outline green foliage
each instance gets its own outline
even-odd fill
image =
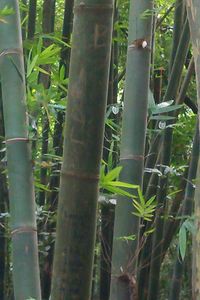
[[[38,0],[36,34],[33,41],[24,41],[28,105],[29,115],[29,137],[37,146],[33,149],[36,198],[41,191],[45,191],[48,199],[52,192],[57,192],[59,188],[49,187],[52,176],[59,176],[62,158],[55,155],[55,149],[53,143],[54,128],[57,123],[58,112],[65,112],[68,89],[68,80],[65,73],[65,66],[59,67],[61,49],[70,47],[70,45],[62,41],[62,28],[64,1],[60,0],[56,1],[56,18],[54,34],[42,34],[42,0]],[[151,125],[159,120],[164,129],[168,119],[174,121],[173,112],[179,111],[178,123],[171,125],[174,129],[171,165],[167,167],[169,171],[169,187],[166,200],[170,207],[171,203],[178,192],[180,192],[179,185],[181,177],[186,169],[191,150],[193,135],[193,130],[196,117],[186,105],[180,106],[175,104],[173,100],[156,104],[151,90],[149,90],[148,121],[148,133],[153,136],[154,130]],[[101,168],[100,183],[100,191],[105,194],[128,196],[126,201],[131,201],[133,205],[133,214],[148,222],[152,221],[156,206],[156,195],[146,200],[139,186],[129,183],[121,182],[119,178],[121,167],[113,168],[116,164],[118,152],[115,147],[119,144],[121,128],[121,118],[123,107],[124,76],[118,84],[118,103],[108,107],[106,118],[106,124],[112,131],[111,145],[108,160]],[[155,31],[154,63],[152,70],[162,67],[163,73],[162,98],[164,94],[168,80],[168,66],[171,48],[173,32],[173,9]],[[124,73],[127,50],[129,0],[117,0],[118,18],[114,23],[115,35],[112,42],[118,44],[118,61],[114,68],[118,68],[119,74]],[[51,204],[37,207],[37,218],[39,226],[39,248],[41,256],[47,257],[52,238],[49,239],[48,224],[52,225],[51,232],[55,232],[55,212],[51,212]],[[178,236],[179,244],[178,248],[181,260],[185,258],[188,242],[188,233],[193,231],[193,222],[188,218],[182,223]],[[42,140],[42,117],[47,114],[50,125],[47,155],[41,158]],[[155,0],[154,14],[158,23],[175,0]],[[169,268],[173,260],[172,254],[168,254],[163,273],[164,279],[162,285],[161,300],[166,299],[167,290],[166,279],[169,275]],[[39,77],[41,73],[51,76],[50,88],[46,91],[39,81]],[[6,6],[0,13],[0,24],[6,23],[6,17],[15,12]],[[192,100],[196,99],[196,84],[193,77],[188,90],[188,95]],[[20,0],[21,10],[24,14],[23,25],[27,27],[28,5],[24,5]],[[47,183],[40,183],[40,174],[41,168],[46,169],[47,173]],[[158,165],[153,168],[146,168],[144,171],[162,176]],[[134,235],[119,238],[127,242],[137,239]],[[148,18],[152,11],[145,11],[139,17]],[[43,45],[44,39],[53,43],[45,49]],[[171,248],[174,257],[176,253],[176,243],[173,242]],[[154,231],[152,227],[143,234],[148,235]],[[117,123],[113,117],[114,111],[117,111]],[[6,164],[6,153],[1,163]],[[50,70],[46,71],[45,65],[50,65]],[[5,215],[1,214],[1,220]],[[1,173],[7,174],[6,170]],[[185,66],[184,75],[187,70]]]
[[[142,194],[140,187],[138,187],[138,200],[137,202],[134,198],[133,201],[133,205],[137,212],[133,212],[133,214],[147,221],[152,221],[156,207],[155,201],[156,195],[151,197],[147,202]]]
[[[7,5],[6,7],[0,10],[0,23],[7,23],[7,20],[6,22],[5,17],[10,15],[14,14],[14,10],[13,9],[8,7]]]
[[[184,260],[186,254],[187,242],[187,233],[189,233],[194,234],[195,230],[194,224],[193,220],[190,219],[186,219],[182,224],[179,230],[179,251],[181,259]]]
[[[114,194],[125,196],[126,196],[133,199],[133,206],[135,210],[135,211],[131,213],[147,221],[151,221],[154,215],[155,210],[156,206],[155,201],[156,196],[151,197],[151,198],[146,201],[142,193],[141,188],[137,185],[119,181],[117,180],[122,170],[122,167],[117,167],[112,170],[106,174],[105,173],[105,165],[101,168],[100,179],[100,188]],[[130,190],[135,190],[136,192],[137,193],[132,193],[128,191]],[[122,237],[127,240],[127,237]]]
[[[105,165],[103,165],[101,169],[100,176],[100,188],[109,192],[113,194],[116,194],[129,197],[132,198],[133,198],[137,197],[126,190],[124,189],[137,189],[138,187],[139,186],[135,185],[119,181],[116,180],[119,176],[122,169],[122,167],[117,167],[105,174]]]
[[[174,100],[166,101],[167,102],[162,102],[156,105],[153,94],[149,88],[148,110],[149,118],[149,120],[161,120],[165,121],[168,120],[172,120],[176,118],[173,116],[166,115],[166,113],[170,113],[180,109],[183,106],[174,104]],[[162,115],[163,114],[165,115]]]

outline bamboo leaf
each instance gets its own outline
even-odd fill
[[[29,77],[35,66],[38,58],[38,55],[36,55],[33,59],[31,63],[30,62],[30,66],[28,63],[27,68],[27,79]]]
[[[181,105],[172,105],[174,106],[162,107],[160,108],[156,106],[157,107],[153,108],[152,113],[153,115],[156,114],[171,112],[179,109],[183,106]]]
[[[175,117],[162,115],[157,115],[159,116],[152,116],[151,115],[150,120],[171,120],[175,119]]]
[[[138,193],[140,201],[143,206],[145,206],[145,200],[142,193],[140,186],[138,189]]]
[[[194,227],[194,222],[188,219],[186,220],[185,220],[183,224],[184,224],[184,226],[187,230],[189,232],[192,234],[195,234],[196,230],[195,225]]]
[[[104,180],[107,181],[112,181],[119,177],[120,171],[121,173],[122,167],[120,166],[118,167],[117,167],[112,170],[105,175]]]
[[[146,203],[146,206],[148,206],[152,204],[155,200],[156,199],[156,195],[152,196]],[[155,206],[155,205],[154,204],[154,206]]]
[[[186,252],[186,244],[187,240],[186,236],[187,232],[186,234],[186,229],[184,225],[184,223],[183,223],[179,231],[179,249],[180,255],[182,260],[184,260]]]
[[[102,186],[102,188],[106,189],[108,191],[113,192],[111,193],[116,194],[129,197],[130,198],[134,198],[135,196],[129,193],[124,190],[117,187],[109,186],[111,185],[105,185],[107,186]]]
[[[169,100],[171,101],[165,101],[158,104],[156,106],[161,109],[161,108],[165,108],[173,104],[174,102],[174,100]]]
[[[107,182],[107,184],[114,186],[122,187],[132,189],[138,189],[139,186],[137,185],[130,184],[125,182],[117,181],[109,181],[111,182]]]

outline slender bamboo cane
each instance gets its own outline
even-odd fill
[[[113,242],[114,216],[115,207],[111,204],[103,203],[101,206],[101,245],[100,268],[100,300],[109,300],[110,289],[111,275],[112,246]],[[118,79],[118,71],[117,67],[118,63],[118,43],[113,42],[112,47],[111,60],[110,69],[109,84],[107,101],[107,105],[110,109],[110,106],[117,103]],[[108,162],[111,147],[113,130],[106,125],[105,129],[103,151],[103,161]],[[116,156],[115,152],[116,146],[114,143],[112,158],[113,163],[112,168],[116,167]],[[118,18],[118,13],[117,4],[115,0],[114,18],[113,21],[113,26]],[[117,121],[116,115],[112,114],[111,117],[116,123]],[[113,29],[113,38],[117,38],[117,32]]]
[[[171,100],[176,99],[180,82],[181,76],[182,76],[182,72],[186,58],[188,52],[190,39],[189,28],[188,21],[186,20],[183,27],[182,32],[174,61],[166,91],[164,97],[163,101],[167,101]],[[157,134],[152,143],[150,149],[149,154],[145,163],[146,167],[151,166],[152,168],[155,164],[157,157],[155,149],[159,148],[160,141],[161,137],[161,134]],[[148,186],[148,181],[150,178],[148,179],[148,177],[146,181],[145,179],[145,186]]]
[[[173,42],[172,46],[170,62],[169,69],[169,73],[171,72],[175,58],[177,50],[177,45],[179,44],[180,36],[181,38],[182,29],[184,22],[185,6],[184,1],[180,0],[176,0],[175,6],[174,21],[173,38]]]
[[[43,8],[42,29],[44,34],[48,34],[53,32],[55,28],[52,28],[52,25],[54,25],[55,11],[55,1],[53,0],[44,0],[43,3]],[[46,154],[48,153],[49,141],[49,126],[50,126],[48,117],[46,111],[43,113],[42,120],[42,148],[41,152],[42,156],[42,161],[46,161]],[[50,65],[45,65],[41,67],[48,73],[45,74],[41,72],[39,75],[39,83],[41,83],[46,91],[50,86]],[[40,180],[43,185],[47,185],[47,168],[42,166],[41,165],[40,176]],[[38,201],[40,205],[44,205],[46,196],[46,192],[43,189],[39,194]],[[51,40],[45,38],[43,43],[45,48],[49,46],[52,43]]]
[[[186,0],[187,11],[191,34],[193,48],[194,54],[195,67],[196,73],[197,83],[198,107],[200,111],[200,75],[199,77],[200,71],[200,66],[199,62],[200,56],[200,48],[199,44],[200,36],[199,30],[200,22],[200,2],[197,0]]]
[[[156,229],[154,233],[152,248],[152,252],[150,272],[149,283],[149,289],[148,300],[157,299],[158,295],[159,283],[159,276],[162,259],[162,249],[163,245],[162,240],[163,236],[164,222],[163,214],[165,209],[167,188],[168,184],[168,176],[160,176],[157,198],[159,202],[158,207],[156,219]],[[172,99],[176,99],[180,82],[182,72],[188,50],[190,38],[188,20],[186,20],[184,26],[182,34],[180,39],[179,46],[177,50],[170,77],[169,83],[164,97],[164,101],[168,101]],[[171,149],[172,143],[172,135],[173,131],[172,128],[166,128],[163,135],[162,139],[163,147],[162,158],[161,162],[163,166],[169,166],[170,164]],[[162,172],[165,172],[165,167],[162,167]]]
[[[22,7],[23,5],[22,9],[21,18],[23,23],[22,28],[22,39],[25,40],[26,38],[26,22],[27,24],[26,19],[26,17],[27,13],[25,9],[27,4],[27,0],[22,0]]]
[[[29,8],[28,25],[28,29],[27,38],[29,39],[33,39],[34,37],[35,32],[36,18],[37,2],[37,0],[29,0]]]
[[[112,24],[113,0],[86,0],[88,1],[75,0],[72,48],[69,81],[69,90],[67,110],[67,121],[65,129],[64,154],[64,159],[61,174],[61,179],[59,199],[57,234],[53,271],[52,290],[51,299],[88,300],[90,296],[93,254],[95,238],[96,216],[96,211],[98,192],[98,181],[103,139],[104,118],[106,103],[108,83],[111,42]]]
[[[13,8],[14,13],[6,17],[6,23],[1,23],[0,38],[1,42],[0,49],[0,72],[2,84],[3,107],[4,113],[5,129],[7,152],[8,165],[9,193],[11,217],[11,226],[13,257],[13,271],[15,300],[25,300],[31,297],[40,300],[40,293],[39,272],[37,246],[37,233],[35,215],[34,193],[32,169],[31,156],[27,128],[28,128],[25,104],[25,84],[21,33],[18,0],[0,0],[0,10],[7,6]]]
[[[200,58],[200,35],[199,31],[200,23],[200,2],[197,0],[186,0],[187,12],[188,17],[189,21],[192,40],[193,49],[193,53],[195,62],[196,80],[197,84],[197,95],[198,111],[200,108],[200,62],[199,64]],[[200,209],[200,204],[199,200],[200,192],[200,185],[198,180],[195,195],[195,206],[194,213],[196,221],[197,233],[194,238],[193,243],[193,249],[194,253],[193,258],[193,269],[192,273],[193,279],[192,278],[193,292],[193,299],[199,299],[200,297],[199,283],[200,279],[200,240],[199,229],[200,231],[199,225],[200,213],[199,215]],[[198,172],[197,179],[200,175],[200,162],[198,168]]]
[[[60,181],[60,176],[58,176],[58,170],[60,170],[60,163],[58,162],[53,166],[51,171],[52,173],[50,179],[50,187],[51,193],[47,199],[47,203],[49,206],[49,211],[56,213],[57,208],[58,198],[58,189]],[[64,111],[58,111],[54,127],[53,146],[54,151],[56,156],[62,156],[63,152],[63,130],[65,115]],[[53,262],[54,244],[55,243],[51,243],[45,262],[45,270],[43,276],[43,299],[49,299],[50,292],[51,288],[52,266]],[[62,36],[63,41],[69,44],[70,43],[70,39],[72,28],[73,12],[73,8],[74,0],[66,0],[65,3],[64,16]],[[69,66],[71,47],[63,46],[61,53],[60,64],[59,68],[64,67],[64,73],[66,79],[69,75]],[[55,222],[47,224],[47,230],[50,234],[49,236],[52,241],[51,233],[54,227],[55,229]],[[62,97],[66,96],[63,92]]]
[[[199,137],[198,122],[197,122],[192,152],[187,183],[185,191],[182,214],[183,218],[185,218],[189,216],[191,216],[193,209],[193,202],[194,198],[195,188],[193,181],[195,180],[196,176],[199,157]],[[172,283],[170,290],[170,293],[169,300],[178,300],[180,297],[181,282],[183,270],[185,262],[181,260],[178,253],[178,257],[176,259],[174,268],[173,272]]]
[[[7,243],[5,226],[4,217],[3,219],[1,215],[0,237],[0,243],[1,247],[0,248],[0,299],[4,299],[5,297],[5,281],[6,261],[6,245]],[[0,213],[2,214],[6,212],[6,206],[8,198],[7,195],[6,177],[4,173],[5,169],[5,164],[4,166],[3,159],[5,154],[2,151],[0,154]],[[4,145],[3,142],[5,135],[3,117],[2,97],[1,92],[1,85],[0,87],[0,150],[3,150]]]
[[[63,150],[63,137],[62,139],[64,121],[65,113],[64,115],[63,111],[58,111],[56,120],[54,128],[53,147],[55,150],[55,155],[62,156]],[[65,0],[64,18],[63,25],[62,36],[62,40],[68,44],[70,43],[70,39],[72,31],[73,16],[73,12],[74,0]],[[63,66],[64,68],[65,79],[69,77],[69,68],[71,48],[66,46],[64,46],[61,51],[60,64],[60,70]],[[55,200],[57,197],[58,193],[56,189],[59,185],[60,178],[56,175],[52,174],[52,178],[50,184],[50,190],[52,190],[50,203],[52,203],[52,209],[57,206],[57,200],[55,204]],[[60,168],[58,163],[54,169],[57,170]],[[65,96],[64,94],[63,97]]]

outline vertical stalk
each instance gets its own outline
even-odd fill
[[[11,220],[12,247],[13,253],[13,272],[15,300],[25,300],[31,297],[38,300],[41,299],[40,292],[39,274],[37,244],[37,233],[35,215],[34,190],[30,147],[27,129],[28,128],[25,104],[25,84],[24,73],[23,54],[18,1],[14,0],[1,0],[0,5],[0,10],[7,6],[13,8],[14,13],[6,17],[6,23],[1,23],[0,37],[1,41],[0,51],[1,55],[0,67],[0,71],[2,86],[2,92],[6,142],[8,165],[9,193]]]
[[[176,0],[175,7],[174,18],[173,37],[172,47],[171,54],[169,69],[169,73],[171,72],[175,58],[177,50],[177,45],[179,44],[180,36],[181,38],[182,28],[184,23],[185,5],[184,1],[180,0]]]
[[[60,170],[60,163],[56,163],[52,168],[51,172],[50,183],[50,189],[51,191],[49,196],[47,199],[47,203],[51,212],[56,212],[58,200],[58,189],[60,181],[60,176],[58,176],[58,170]],[[54,127],[53,144],[54,153],[58,156],[62,156],[63,152],[63,130],[65,115],[64,111],[58,111]],[[43,299],[49,299],[51,287],[52,267],[53,261],[54,243],[51,243],[45,263],[45,268],[43,276]],[[62,40],[69,44],[71,35],[72,28],[73,12],[73,8],[74,0],[65,0],[64,19],[63,23]],[[64,66],[65,74],[65,78],[68,78],[69,74],[70,48],[64,45],[61,51],[60,64],[59,69]],[[48,226],[48,230],[51,235],[52,231],[52,228],[55,228],[55,221],[52,225],[52,221]],[[52,240],[52,236],[50,236],[51,241]],[[63,97],[67,95],[62,95]]]
[[[158,295],[159,283],[159,278],[160,270],[162,259],[161,260],[163,243],[162,243],[164,224],[164,220],[163,216],[165,208],[166,202],[166,198],[168,183],[168,174],[160,177],[159,183],[159,187],[157,195],[158,202],[158,209],[156,215],[156,229],[154,233],[152,248],[152,252],[150,272],[149,283],[149,291],[148,300],[157,299]],[[179,45],[177,50],[170,77],[166,92],[164,97],[164,101],[168,101],[172,99],[176,99],[178,92],[180,81],[181,76],[183,68],[186,58],[188,50],[190,38],[188,20],[186,20],[183,29],[182,36],[181,34]],[[164,166],[169,166],[171,157],[172,135],[173,131],[172,128],[166,128],[162,137],[162,153],[161,164]],[[162,168],[163,175],[166,167],[162,167]]]
[[[28,25],[28,29],[27,38],[31,40],[32,38],[33,40],[35,32],[36,18],[37,1],[38,0],[29,0],[29,8]]]
[[[125,91],[124,110],[122,125],[122,138],[121,145],[120,164],[123,168],[121,173],[120,180],[123,181],[140,185],[142,184],[143,169],[144,161],[144,150],[147,114],[147,104],[149,85],[151,51],[147,48],[151,47],[152,22],[153,0],[134,0],[130,2],[129,25],[128,48],[127,59]],[[111,290],[110,297],[111,300],[122,300],[129,299],[134,292],[135,285],[133,275],[134,271],[134,264],[130,263],[136,254],[138,239],[139,223],[139,219],[132,214],[133,210],[133,206],[131,200],[124,197],[119,197],[116,208],[115,215],[114,238],[113,247],[112,270]],[[132,235],[136,235],[136,241],[132,242],[125,242],[118,238]],[[147,16],[142,17],[146,11],[152,12]],[[144,40],[148,47],[143,47]]]
[[[5,284],[6,262],[6,245],[7,243],[5,226],[6,226],[4,219],[1,215],[0,238],[0,246],[1,244],[0,251],[0,299],[4,299],[5,297]],[[3,162],[4,154],[5,153],[0,152],[0,213],[2,214],[6,212],[6,206],[8,198],[7,195],[6,177],[4,173],[3,173],[5,170],[5,166]],[[3,146],[3,142],[5,135],[3,117],[2,97],[1,90],[1,85],[0,88],[0,150],[2,150],[4,145]]]
[[[197,98],[198,108],[200,112],[200,35],[199,31],[200,25],[200,2],[197,0],[186,0],[187,12],[189,21],[192,40],[193,49],[195,65],[196,76],[197,88]],[[197,228],[197,232],[193,240],[193,268],[192,272],[193,298],[198,300],[200,297],[199,283],[200,281],[200,237],[199,233],[200,229],[199,223],[200,217],[200,203],[199,199],[200,195],[200,184],[197,180],[197,187],[195,193],[195,203],[194,214]],[[198,172],[197,179],[200,175],[200,162],[198,168]]]
[[[44,34],[48,34],[53,32],[55,28],[52,28],[52,24],[54,24],[55,12],[55,0],[43,0],[43,5],[42,28]],[[49,139],[49,126],[50,126],[48,117],[46,111],[43,113],[42,120],[42,148],[41,152],[42,156],[42,160],[44,161],[46,160],[46,156],[44,156],[48,153]],[[40,73],[39,76],[39,83],[41,83],[42,84],[44,89],[47,90],[50,86],[50,75],[48,74]],[[43,185],[47,185],[47,168],[41,166],[40,177],[41,182]],[[38,201],[40,205],[44,205],[45,201],[46,193],[43,189],[39,194],[39,199]],[[51,42],[49,39],[44,39],[43,43],[45,48],[49,46],[50,46]],[[43,68],[47,73],[50,73],[50,65],[44,65]]]
[[[198,121],[197,123],[192,152],[187,183],[185,191],[182,214],[183,218],[188,218],[186,217],[191,216],[193,209],[193,204],[195,189],[193,182],[195,180],[196,176],[199,157],[199,138]],[[186,262],[182,261],[178,253],[178,257],[176,259],[173,272],[172,283],[170,291],[170,295],[169,300],[178,300],[180,296],[181,282],[184,267],[185,263]]]
[[[113,0],[88,0],[86,1],[76,0],[74,10],[74,19],[69,81],[69,89],[67,111],[67,120],[65,130],[64,153],[64,159],[61,174],[61,180],[59,198],[57,233],[53,271],[52,290],[52,299],[57,299],[62,300],[67,299],[88,300],[90,296],[96,221],[96,213],[98,193],[98,186],[103,137],[104,120],[107,94],[110,58],[112,26]]]
[[[23,23],[22,28],[22,39],[25,40],[26,38],[26,23],[27,23],[25,19],[27,14],[26,10],[23,8],[26,8],[27,2],[27,0],[22,0],[22,6],[23,6],[22,8],[21,19]]]

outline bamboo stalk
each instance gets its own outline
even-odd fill
[[[28,128],[25,101],[25,85],[22,43],[19,12],[18,1],[14,0],[0,0],[0,10],[7,6],[13,8],[14,13],[6,17],[6,23],[1,23],[0,37],[1,41],[0,50],[1,55],[0,60],[1,65],[0,70],[2,86],[2,92],[6,141],[8,165],[9,193],[11,220],[11,226],[13,258],[13,271],[15,300],[25,300],[31,297],[41,300],[40,291],[38,259],[37,244],[37,234],[35,214],[34,192],[32,168],[30,146],[27,129]]]
[[[47,203],[49,206],[49,211],[56,213],[57,208],[58,198],[58,189],[60,181],[60,177],[58,174],[58,170],[60,170],[60,163],[58,162],[52,167],[50,181],[49,185],[51,191],[47,199]],[[65,115],[64,111],[58,111],[54,127],[53,142],[53,147],[55,155],[62,157],[63,152],[63,131]],[[51,287],[53,257],[54,251],[54,241],[50,246],[47,256],[45,260],[45,272],[43,276],[43,299],[49,299]],[[70,43],[70,39],[72,28],[73,12],[73,8],[74,0],[66,0],[65,2],[64,17],[62,35],[62,40],[68,44]],[[67,46],[63,46],[61,53],[59,69],[64,68],[64,73],[66,79],[69,75],[69,68],[70,56],[71,48]],[[55,222],[47,224],[47,231],[51,234],[55,227]],[[62,91],[62,97],[66,96]]]
[[[200,111],[200,76],[199,78],[200,71],[200,66],[199,62],[200,58],[200,35],[199,31],[200,23],[200,2],[196,0],[186,0],[187,12],[188,17],[189,21],[191,34],[193,49],[195,65],[196,76],[197,88],[197,95],[198,111]],[[197,180],[197,187],[195,193],[195,205],[194,212],[196,223],[197,229],[197,233],[193,240],[193,252],[194,250],[193,261],[192,281],[193,297],[195,299],[199,299],[200,297],[199,283],[200,277],[200,250],[199,252],[200,246],[199,225],[200,213],[199,215],[200,207],[199,197],[200,195],[200,185]],[[198,172],[197,179],[200,175],[200,162],[198,168]],[[200,122],[199,125],[200,127]]]
[[[5,281],[6,275],[5,277],[7,265],[6,264],[6,247],[7,243],[5,225],[6,227],[6,222],[4,222],[5,218],[1,218],[0,235],[0,246],[1,244],[0,251],[0,299],[4,299],[5,297]],[[8,197],[7,192],[8,194],[6,183],[6,177],[4,173],[5,169],[5,165],[3,163],[3,158],[5,158],[5,153],[1,151],[0,156],[0,213],[2,214],[6,212],[6,209]],[[5,135],[4,125],[3,118],[2,95],[1,97],[1,85],[0,88],[0,150],[2,150],[4,146],[3,142]]]
[[[184,24],[185,6],[185,5],[184,1],[180,0],[176,0],[175,6],[174,19],[173,36],[173,40],[171,54],[169,69],[169,73],[171,72],[176,55],[177,51],[177,45],[179,45],[179,41],[181,36],[183,24]]]
[[[33,40],[35,32],[36,18],[37,2],[37,0],[29,0],[29,8],[28,25],[28,29],[27,38],[31,40],[32,38]]]
[[[88,0],[83,3],[81,0],[75,0],[72,47],[70,67],[69,84],[69,90],[67,110],[67,121],[65,129],[64,154],[64,159],[61,174],[58,215],[57,234],[53,271],[52,290],[51,299],[67,299],[88,300],[90,296],[94,244],[95,240],[96,214],[99,173],[103,139],[104,118],[106,103],[108,83],[111,44],[113,0]]]
[[[184,199],[183,206],[182,214],[183,218],[186,218],[192,214],[194,203],[195,186],[193,183],[196,177],[198,163],[199,157],[199,137],[198,122],[197,122],[193,144],[193,147],[191,157],[187,182]],[[179,253],[178,255],[175,262],[173,273],[172,282],[170,290],[170,293],[169,300],[177,300],[180,298],[181,280],[185,262],[181,260]]]
[[[166,175],[160,177],[159,182],[159,187],[157,195],[158,203],[158,207],[155,225],[156,229],[153,235],[152,253],[151,262],[149,281],[149,289],[148,300],[156,300],[158,296],[159,282],[159,276],[162,259],[162,253],[163,243],[162,243],[164,224],[164,217],[163,219],[165,209],[166,201],[165,202],[167,192],[168,182],[168,176]],[[189,28],[188,20],[186,19],[183,29],[178,48],[176,54],[171,73],[170,78],[164,98],[164,101],[168,101],[172,99],[176,99],[180,82],[181,75],[186,58],[189,46],[190,39]],[[163,147],[161,163],[164,166],[169,166],[170,164],[171,149],[172,143],[172,134],[173,132],[172,128],[167,128],[164,130],[164,134],[162,138],[162,147]],[[162,172],[164,175],[165,168],[166,167],[162,167]]]
[[[134,0],[130,2],[129,23],[128,51],[127,55],[124,111],[122,123],[122,138],[121,145],[120,164],[123,168],[120,176],[120,180],[126,182],[141,185],[142,181],[144,160],[144,150],[147,114],[147,103],[149,86],[150,72],[150,65],[151,51],[147,48],[151,48],[152,23],[153,1],[140,0],[140,1]],[[134,209],[131,200],[125,197],[119,197],[117,203],[115,214],[114,239],[113,247],[112,270],[112,274],[110,300],[124,299],[130,299],[132,294],[137,293],[134,276],[135,270],[135,265],[132,261],[137,259],[137,254],[139,223],[139,218],[135,217],[132,213]],[[131,236],[136,235],[136,241],[132,242],[130,241],[124,242],[119,237]],[[144,14],[147,10],[151,12],[148,16],[138,18],[138,16]],[[145,44],[147,47],[142,48]]]

